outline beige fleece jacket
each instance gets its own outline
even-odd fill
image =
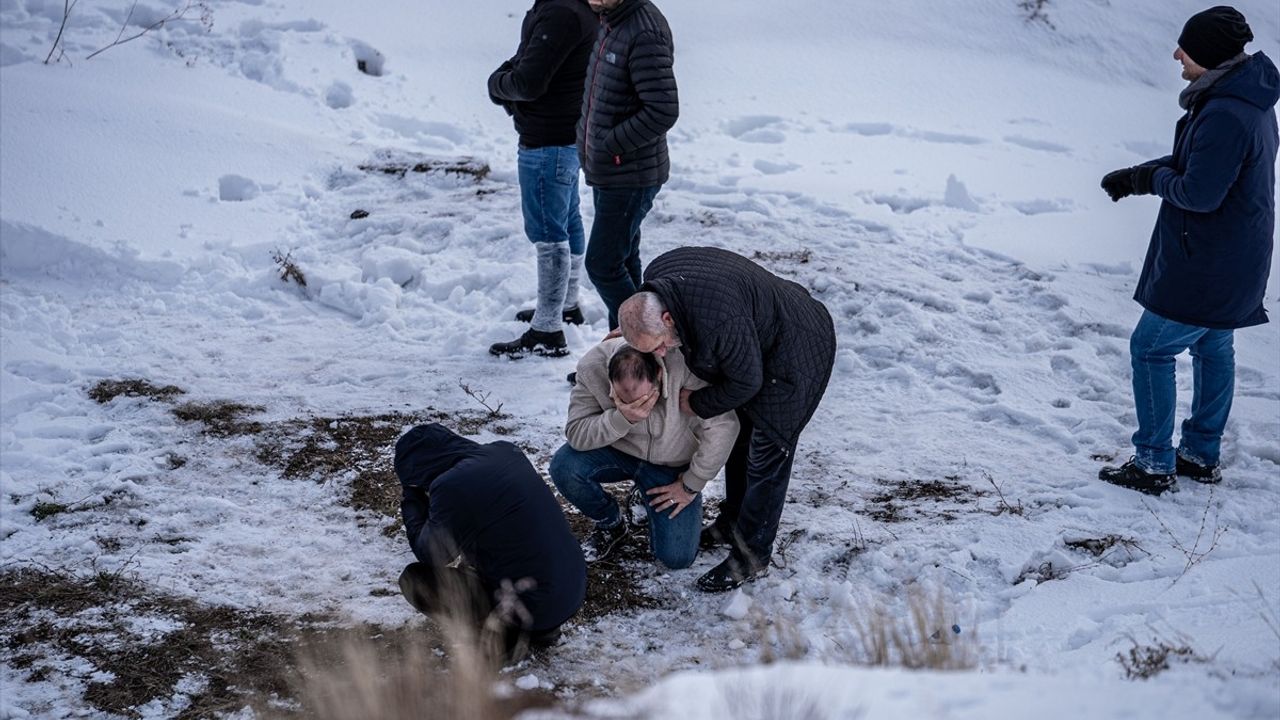
[[[679,389],[697,390],[708,385],[689,371],[680,352],[671,352],[657,360],[663,369],[659,399],[645,420],[632,424],[619,412],[611,395],[611,386],[608,376],[608,363],[612,356],[626,342],[621,337],[601,342],[586,353],[578,363],[576,383],[571,393],[565,432],[570,446],[581,452],[611,446],[627,454],[654,464],[672,467],[690,464],[682,479],[689,488],[699,491],[719,472],[728,458],[739,430],[736,414],[731,411],[709,419],[680,414]]]

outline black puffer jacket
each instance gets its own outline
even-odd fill
[[[518,593],[529,615],[529,630],[555,628],[577,612],[585,599],[586,569],[582,552],[555,497],[520,449],[505,441],[479,444],[434,423],[413,428],[400,438],[395,449],[394,469],[402,485],[402,513],[412,552],[423,563],[446,563],[461,555],[473,566],[487,590],[495,593],[505,581],[533,580],[533,587]]]
[[[649,0],[624,0],[621,5],[601,16],[599,30],[588,63],[582,118],[577,127],[578,150],[587,183],[593,186],[616,187],[653,187],[665,183],[669,177],[670,167],[666,135],[678,119],[678,98],[673,66],[674,49],[670,28],[665,18]]]
[[[821,400],[831,375],[836,347],[833,322],[824,305],[799,284],[778,277],[740,255],[716,248],[684,247],[663,254],[650,263],[643,274],[646,280],[640,289],[658,293],[674,320],[686,363],[694,373],[712,385],[690,395],[690,405],[699,417],[707,418],[740,407],[756,426],[790,451]]]
[[[585,0],[537,0],[523,20],[520,42],[516,54],[491,74],[487,84],[491,100],[505,107],[512,115],[522,145],[530,148],[573,145],[576,140],[576,126],[580,118],[587,64],[598,25],[597,18]]]

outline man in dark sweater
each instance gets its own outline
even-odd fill
[[[530,323],[530,329],[514,341],[494,344],[490,349],[491,354],[519,358],[531,353],[559,357],[568,353],[562,322],[583,323],[578,305],[579,283],[585,240],[579,205],[579,161],[575,145],[575,127],[580,115],[587,64],[598,21],[585,0],[536,0],[522,22],[521,39],[516,53],[488,78],[489,97],[512,115],[519,136],[518,165],[525,233],[537,250],[538,297],[535,308],[518,311],[515,319]]]
[[[726,494],[716,521],[704,531],[704,547],[727,542],[732,546],[729,557],[696,581],[699,588],[711,592],[730,590],[767,572],[785,498],[797,441],[823,396],[833,368],[836,344],[833,322],[825,307],[800,285],[778,277],[742,256],[717,248],[687,247],[664,253],[647,266],[641,290],[620,307],[621,332],[632,347],[661,356],[678,348],[691,372],[711,385],[700,390],[681,390],[681,411],[707,418],[737,409],[741,430],[725,468]]]
[[[1234,376],[1233,330],[1268,322],[1263,306],[1275,236],[1275,180],[1278,139],[1275,107],[1280,96],[1280,70],[1262,53],[1246,54],[1243,47],[1254,37],[1244,17],[1232,7],[1218,6],[1192,16],[1185,25],[1173,57],[1182,64],[1182,77],[1189,82],[1178,99],[1186,114],[1177,124],[1172,154],[1134,167],[1114,171],[1103,178],[1102,187],[1115,202],[1130,195],[1153,194],[1163,199],[1134,297],[1145,310],[1131,335],[1130,351],[1138,428],[1132,438],[1136,453],[1128,463],[1100,471],[1100,480],[1153,495],[1176,489],[1177,475],[1205,483],[1218,483],[1221,442],[1233,400]],[[1183,421],[1178,449],[1172,445],[1176,404],[1175,357],[1188,349],[1192,357],[1194,386],[1190,417]]]
[[[508,654],[526,641],[536,647],[553,644],[559,637],[559,627],[579,610],[585,598],[586,568],[581,549],[550,489],[520,450],[507,441],[481,444],[459,436],[435,423],[412,428],[396,443],[394,467],[402,487],[402,514],[411,549],[418,561],[407,566],[398,580],[406,599],[420,611],[495,630]]]
[[[585,259],[587,273],[607,307],[610,330],[618,326],[618,308],[641,284],[640,228],[670,170],[666,135],[678,119],[678,98],[673,66],[674,49],[670,28],[663,14],[648,0],[589,0],[592,8],[601,13],[599,31],[590,56],[581,117],[577,131],[578,149],[587,183],[592,186],[595,213]]]

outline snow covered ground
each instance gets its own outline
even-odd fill
[[[1237,398],[1224,449],[1224,484],[1151,499],[1095,481],[1100,463],[1126,456],[1133,426],[1126,336],[1141,311],[1130,299],[1158,202],[1148,197],[1112,204],[1097,186],[1102,173],[1168,152],[1181,84],[1172,51],[1183,20],[1203,5],[1185,0],[1048,3],[1048,22],[1027,22],[1013,0],[781,3],[764,0],[665,1],[676,39],[682,116],[671,137],[673,173],[645,227],[645,257],[690,243],[728,247],[810,287],[834,315],[841,345],[829,393],[803,438],[772,574],[733,597],[699,595],[691,583],[719,554],[677,573],[632,563],[653,605],[574,623],[555,652],[509,671],[521,687],[538,685],[601,714],[797,717],[811,703],[820,717],[1276,718],[1280,711],[1280,330],[1276,322],[1237,333]],[[160,590],[203,603],[388,626],[423,623],[391,588],[410,553],[382,515],[351,506],[353,470],[309,480],[283,475],[249,433],[213,433],[172,413],[177,404],[225,401],[258,407],[240,419],[278,429],[303,419],[439,412],[459,419],[483,410],[459,381],[501,403],[505,421],[479,424],[482,441],[513,432],[542,469],[558,444],[573,359],[494,360],[485,349],[522,331],[510,316],[534,297],[533,254],[521,231],[512,128],[484,92],[485,76],[513,50],[526,2],[213,0],[160,30],[85,60],[117,37],[132,2],[99,0],[74,7],[60,62],[44,65],[64,10],[55,0],[0,0],[0,571],[39,567],[83,575],[121,571]],[[949,673],[859,669],[859,624],[875,607],[903,617],[913,588],[945,600],[942,635],[975,650],[981,672]],[[20,668],[12,642],[0,657],[0,717],[106,717],[87,700],[85,662],[54,648]],[[1259,38],[1250,48],[1280,59],[1280,20],[1271,1],[1237,2]],[[182,398],[88,397],[97,382],[126,378],[182,388]],[[486,178],[455,172],[389,174],[359,168],[466,158],[492,167]],[[1182,653],[1150,680],[1129,680],[1118,655],[1160,646]],[[567,330],[576,357],[606,332],[603,306],[588,294],[588,326]],[[203,682],[196,673],[140,713],[172,715]],[[133,10],[130,35],[178,6],[152,0]],[[282,281],[272,253],[290,254],[307,287]],[[1190,399],[1189,362],[1178,365],[1183,413]],[[1280,301],[1276,258],[1267,302]]]

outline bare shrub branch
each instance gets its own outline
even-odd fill
[[[1173,547],[1183,555],[1186,561],[1185,566],[1171,584],[1175,584],[1183,578],[1191,568],[1199,564],[1216,549],[1221,538],[1229,528],[1219,525],[1217,509],[1214,510],[1214,528],[1208,541],[1208,548],[1200,552],[1201,543],[1205,538],[1205,533],[1207,526],[1207,518],[1214,499],[1214,487],[1210,484],[1209,493],[1196,536],[1190,548],[1181,542],[1146,501],[1142,500],[1143,505],[1157,522],[1165,534],[1170,538]]]
[[[79,0],[64,0],[64,11],[57,35],[43,64],[49,64],[55,53],[59,48],[61,44],[63,35],[71,14]],[[65,52],[59,54],[59,61]]]
[[[200,13],[200,22],[207,27],[211,26],[211,12],[205,0],[190,0],[163,18],[154,22],[132,35],[124,38],[124,34],[138,2],[135,1],[128,14],[116,39],[109,44],[95,51],[86,57],[86,60],[91,59],[107,50],[127,43],[142,37],[153,31],[157,30],[169,23],[186,19],[185,15],[193,9],[198,9]]]
[[[282,254],[280,249],[272,250],[271,257],[280,269],[280,280],[287,282],[291,281],[303,288],[307,288],[307,282],[305,276],[293,259],[291,251]]]
[[[995,490],[999,499],[999,503],[996,510],[993,514],[998,516],[1007,512],[1012,515],[1024,516],[1024,510],[1021,500],[1015,505],[1009,503],[1003,494],[1002,489],[994,480],[990,473],[983,471],[982,474],[987,481]]]
[[[503,403],[499,402],[496,407],[489,405],[489,399],[493,393],[489,392],[483,392],[472,388],[460,378],[458,383],[463,392],[478,402],[489,414],[489,418],[497,418],[502,417],[502,411]]]

